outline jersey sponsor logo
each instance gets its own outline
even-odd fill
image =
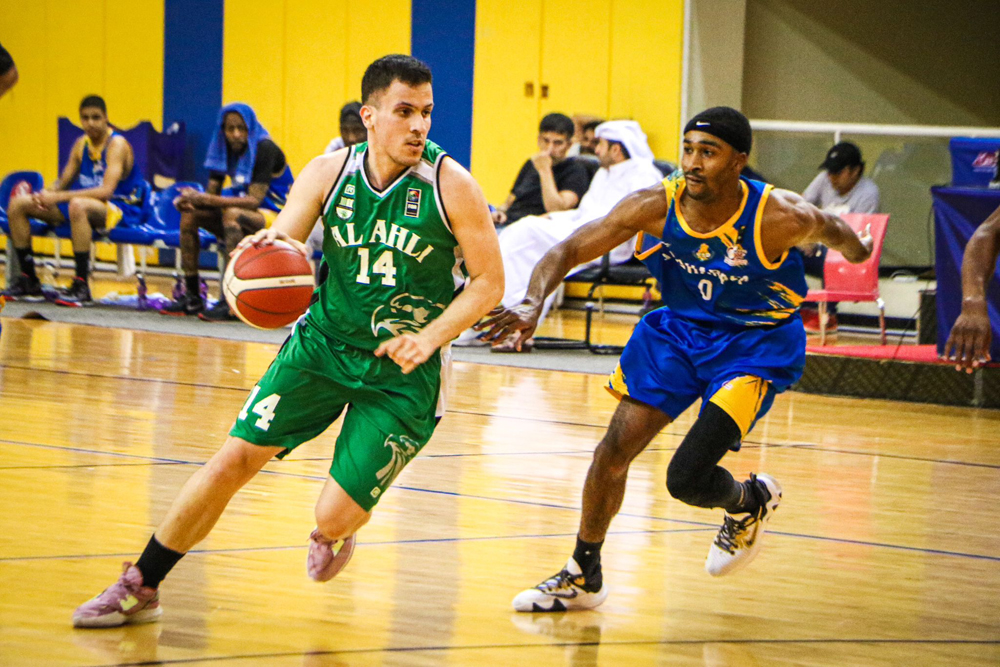
[[[427,298],[406,293],[402,293],[394,297],[389,304],[382,304],[373,312],[371,325],[373,335],[377,337],[380,331],[385,330],[394,337],[406,333],[416,334],[445,308],[444,304],[436,303]]]
[[[418,218],[420,214],[421,190],[417,188],[409,188],[407,191],[404,210],[404,216],[414,218]]]
[[[339,218],[346,221],[350,219],[353,215],[354,198],[346,196],[342,196],[339,200],[336,206],[336,212]]]
[[[389,435],[383,445],[391,449],[391,456],[389,462],[382,468],[376,472],[377,481],[382,487],[392,483],[397,476],[420,449],[419,443],[406,435],[400,434],[398,435]],[[373,489],[373,497],[377,497]]]
[[[746,258],[747,252],[738,242],[727,248],[724,262],[729,265],[735,267],[742,267],[748,265],[748,261]]]
[[[375,224],[366,240],[363,230],[355,230],[355,223],[349,223],[345,225],[343,231],[338,226],[331,226],[331,235],[339,247],[346,247],[380,244],[394,248],[406,255],[415,259],[418,263],[422,263],[427,256],[433,252],[435,247],[424,241],[424,247],[418,250],[419,244],[423,241],[419,235],[406,228],[394,223],[387,225],[387,221],[379,219]]]
[[[711,249],[707,243],[702,243],[698,249],[694,254],[697,259],[703,262],[710,260],[714,255]]]

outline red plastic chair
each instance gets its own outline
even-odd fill
[[[868,226],[874,243],[872,253],[868,260],[859,264],[852,264],[845,259],[841,253],[830,249],[827,254],[824,266],[824,289],[810,290],[807,295],[805,301],[819,303],[820,344],[825,346],[826,336],[826,329],[829,319],[827,304],[841,302],[875,302],[879,309],[879,320],[882,346],[886,344],[884,301],[880,298],[878,269],[889,217],[888,214],[854,214],[843,214],[843,219],[857,232],[861,232]]]

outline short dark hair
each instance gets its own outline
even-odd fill
[[[372,96],[390,87],[393,82],[397,80],[410,86],[416,86],[432,82],[432,75],[428,66],[423,62],[411,56],[399,54],[391,54],[378,59],[369,65],[362,78],[362,100],[366,105],[370,102]]]
[[[583,124],[582,131],[594,130],[605,121],[599,120],[594,120]]]
[[[340,122],[355,122],[359,124],[363,122],[360,115],[362,104],[356,101],[352,101],[343,106],[340,112]]]
[[[631,159],[630,153],[622,142],[609,140],[608,141],[609,146],[618,146],[623,156],[626,160]]]
[[[571,138],[575,132],[575,126],[571,118],[561,113],[552,113],[545,116],[541,121],[539,128],[539,133],[550,132],[554,132],[564,135],[568,138]]]
[[[95,95],[89,95],[82,99],[78,110],[81,111],[85,108],[99,108],[106,117],[107,114],[106,103],[102,97]]]

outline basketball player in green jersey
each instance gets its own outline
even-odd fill
[[[370,140],[315,159],[302,171],[273,227],[242,240],[241,246],[285,241],[305,253],[304,243],[319,216],[324,222],[324,254],[331,273],[318,288],[318,296],[247,399],[221,449],[189,479],[134,566],[127,562],[119,581],[75,611],[72,622],[79,627],[107,627],[155,620],[161,613],[157,586],[183,555],[207,536],[233,495],[270,460],[319,435],[347,409],[328,478],[315,507],[317,527],[310,537],[307,571],[314,580],[327,581],[351,558],[355,532],[369,520],[373,507],[398,474],[428,441],[441,414],[443,347],[494,307],[503,295],[503,272],[500,252],[484,195],[469,173],[427,139],[433,105],[430,69],[412,57],[392,54],[371,63],[362,80],[362,116]]]

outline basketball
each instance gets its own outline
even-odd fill
[[[306,258],[289,244],[281,241],[276,241],[270,245],[248,246],[238,251],[230,260],[225,272],[222,290],[232,312],[248,325],[263,329],[275,329],[295,321],[308,308],[314,287],[312,268]]]

